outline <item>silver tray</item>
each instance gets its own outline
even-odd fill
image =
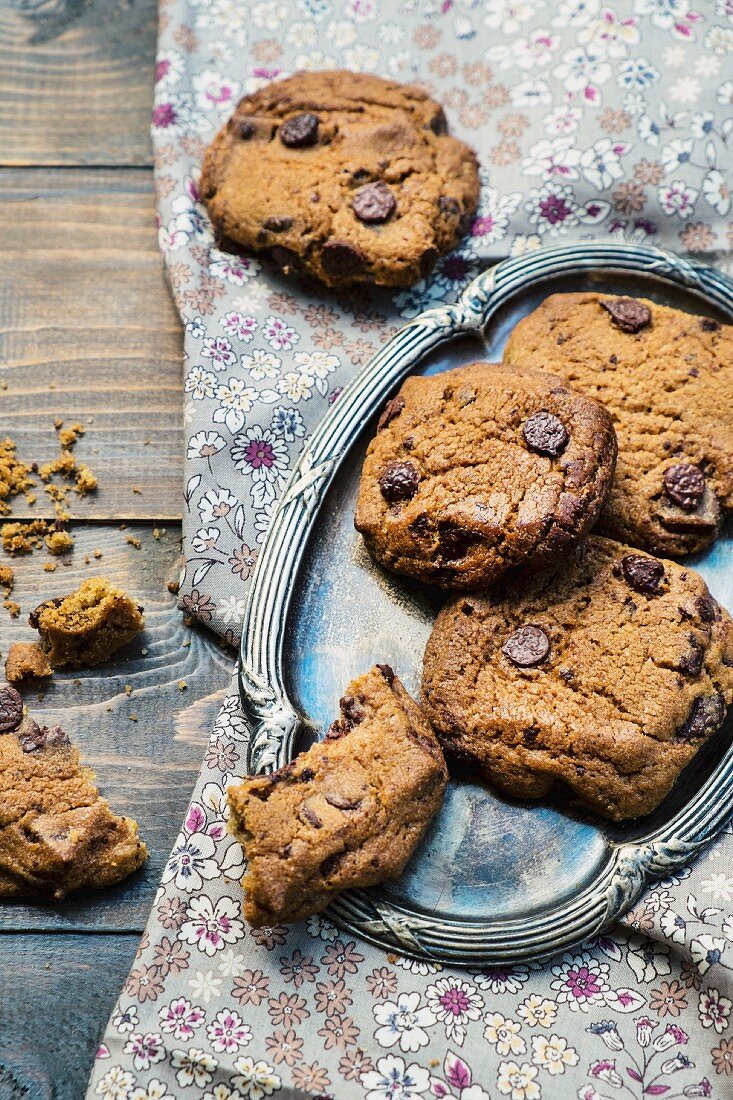
[[[478,358],[499,359],[510,329],[550,292],[588,290],[637,295],[728,321],[733,317],[733,282],[712,269],[651,248],[609,244],[582,244],[543,250],[499,264],[473,281],[455,305],[429,310],[402,328],[344,390],[307,445],[278,507],[256,568],[245,617],[240,663],[241,697],[252,727],[247,769],[262,773],[284,764],[322,731],[337,713],[339,697],[349,680],[377,662],[391,663],[411,693],[418,695],[423,651],[441,598],[434,591],[387,574],[371,561],[352,525],[358,476],[377,413],[410,372],[437,372]],[[452,780],[443,808],[399,880],[371,890],[346,892],[331,904],[328,916],[351,932],[393,951],[459,965],[494,966],[548,955],[604,931],[632,906],[648,882],[681,868],[716,835],[733,808],[733,722],[728,722],[683,774],[672,793],[652,816],[617,826],[567,808],[561,801],[528,804],[505,800],[484,786]],[[733,608],[733,541],[729,534],[695,563],[720,602]]]

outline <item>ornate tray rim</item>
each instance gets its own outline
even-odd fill
[[[252,728],[246,761],[249,774],[268,772],[290,760],[301,718],[286,695],[282,665],[283,637],[294,580],[319,507],[340,463],[368,421],[417,363],[441,344],[461,334],[482,333],[502,305],[530,285],[580,270],[629,271],[685,287],[733,318],[733,281],[715,269],[656,248],[629,244],[584,243],[544,249],[499,263],[472,281],[455,304],[433,308],[411,320],[393,336],[350,382],[307,443],[280,501],[256,567],[245,613],[239,664],[239,684],[243,708]],[[505,965],[555,954],[605,931],[632,907],[647,884],[682,867],[717,835],[733,809],[733,750],[732,746],[694,798],[668,821],[634,841],[611,846],[607,863],[584,890],[555,907],[515,920],[448,920],[417,914],[386,900],[378,891],[352,890],[333,900],[327,915],[345,929],[386,949],[436,962],[475,967]]]

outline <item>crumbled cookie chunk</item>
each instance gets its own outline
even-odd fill
[[[553,294],[515,328],[505,349],[505,362],[545,370],[562,377],[568,384],[604,403],[613,418],[620,450],[610,498],[599,523],[603,530],[626,542],[674,558],[702,550],[717,538],[723,514],[733,511],[733,327],[640,299],[614,297],[593,293]]]
[[[52,675],[53,671],[41,647],[36,643],[25,643],[19,642],[11,645],[5,662],[5,671],[6,679],[11,683],[15,683],[30,679],[44,678]]]
[[[324,742],[319,743],[270,776],[251,777],[229,790],[230,830],[241,841],[249,864],[243,883],[245,892],[244,915],[253,926],[272,925],[299,920],[324,908],[333,895],[347,888],[368,886],[399,875],[442,801],[447,781],[447,771],[438,743],[423,715],[388,666],[379,666],[352,682],[341,702],[342,717],[331,727]]]
[[[80,764],[78,751],[61,728],[39,727],[31,717],[23,715],[22,700],[13,687],[0,688],[0,898],[38,897],[58,901],[74,890],[103,888],[118,882],[136,870],[147,858],[147,848],[138,835],[135,821],[115,815],[96,787],[92,771]]]
[[[450,250],[467,229],[478,202],[479,184],[476,155],[466,144],[448,135],[443,109],[421,89],[366,74],[327,72],[299,72],[285,80],[275,81],[242,99],[230,121],[222,128],[204,158],[200,191],[222,244],[268,253],[286,274],[308,273],[333,288],[363,281],[394,287],[412,285],[429,273],[440,255]]]
[[[423,698],[426,712],[445,748],[480,772],[503,793],[522,798],[543,797],[558,779],[565,782],[579,802],[616,821],[646,815],[660,803],[684,768],[721,723],[733,698],[733,621],[711,596],[701,576],[668,560],[654,559],[611,541],[594,536],[545,572],[517,576],[485,594],[466,595],[453,600],[439,613],[424,659]]]
[[[57,556],[63,555],[68,553],[73,549],[74,543],[73,539],[69,532],[64,530],[55,530],[45,537],[45,543],[48,550],[52,555]]]
[[[53,526],[44,520],[32,520],[30,521],[16,521],[3,523],[0,529],[0,535],[4,551],[12,556],[30,554],[35,549],[42,548],[42,539]]]
[[[71,667],[76,668],[93,667],[106,660],[111,654],[131,640],[144,626],[142,611],[121,589],[114,587],[107,578],[93,577],[84,581],[76,591],[66,596],[47,601],[39,606],[29,617],[30,625],[39,631],[42,648],[53,668]]]
[[[434,375],[410,377],[384,410],[376,436],[370,444],[362,473],[355,522],[375,558],[392,570],[448,588],[470,588],[494,581],[510,568],[524,564],[537,565],[568,549],[587,535],[606,500],[613,476],[616,448],[612,419],[596,401],[572,391],[560,379],[483,362]]]
[[[16,444],[11,438],[5,438],[0,443],[0,515],[7,515],[10,511],[10,499],[22,493],[27,493],[33,483],[31,477],[32,467],[20,461],[16,455]]]

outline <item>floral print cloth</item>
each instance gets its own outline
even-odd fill
[[[305,439],[353,373],[400,324],[431,304],[452,299],[477,272],[501,258],[562,241],[610,238],[658,243],[729,267],[733,238],[731,179],[733,164],[733,0],[425,0],[163,0],[153,124],[160,241],[172,290],[185,325],[185,410],[187,436],[182,607],[234,643],[239,636],[246,586],[280,492]],[[543,964],[470,972],[410,961],[355,940],[320,917],[293,928],[248,929],[241,917],[242,852],[225,831],[225,790],[242,772],[247,731],[234,684],[216,723],[184,826],[169,859],[138,954],[98,1052],[88,1096],[108,1100],[261,1100],[265,1097],[333,1097],[339,1100],[454,1100],[652,1097],[733,1096],[733,842],[726,833],[693,867],[656,886],[612,934]],[[297,68],[345,67],[421,83],[445,105],[453,131],[477,147],[482,165],[482,200],[468,236],[417,288],[400,293],[327,293],[282,279],[259,259],[229,256],[217,249],[196,187],[203,150],[240,95]]]

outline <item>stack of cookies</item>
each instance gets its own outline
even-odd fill
[[[372,556],[386,569],[453,593],[438,617],[425,654],[421,707],[409,698],[389,666],[378,666],[348,687],[338,718],[323,741],[271,776],[248,779],[230,795],[231,825],[248,857],[245,912],[252,923],[273,924],[314,913],[345,887],[367,886],[400,873],[441,803],[447,780],[444,753],[507,796],[536,800],[556,786],[570,800],[616,822],[650,813],[666,796],[684,767],[721,725],[733,697],[733,636],[730,617],[682,558],[711,546],[733,504],[733,328],[640,299],[587,293],[552,295],[512,332],[502,364],[478,363],[431,377],[411,376],[384,409],[364,463],[355,521]],[[457,242],[475,212],[480,188],[474,151],[449,135],[441,106],[418,88],[350,73],[299,73],[243,99],[206,154],[200,189],[222,247],[266,253],[286,275],[315,278],[329,288],[365,282],[389,287],[413,285]]]

